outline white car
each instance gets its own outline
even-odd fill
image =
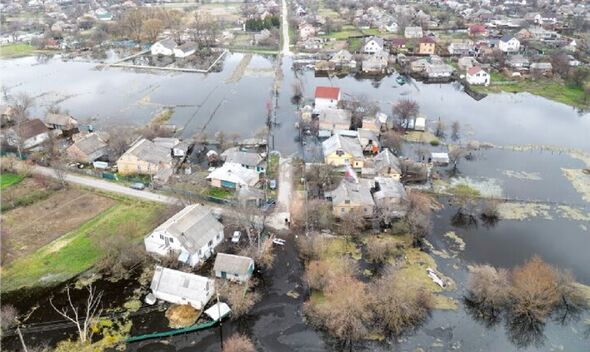
[[[233,234],[232,239],[231,237],[231,242],[234,243],[239,243],[240,238],[241,236],[241,232],[239,231],[235,231]]]

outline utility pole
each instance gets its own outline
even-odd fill
[[[219,328],[220,336],[220,343],[221,351],[223,351],[223,337],[222,320],[220,308],[219,294],[216,288],[217,303],[218,309]]]

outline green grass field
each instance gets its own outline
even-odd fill
[[[36,49],[30,45],[26,44],[18,43],[20,44],[9,44],[0,46],[0,58],[13,58],[25,56],[32,54]]]
[[[0,175],[0,189],[5,189],[22,181],[24,177],[21,176],[16,174],[8,173],[3,173],[1,174]]]
[[[226,189],[214,187],[210,187],[208,191],[208,195],[212,197],[225,199],[229,199],[233,197],[234,193],[231,191]]]
[[[534,81],[530,80],[517,81],[508,79],[503,75],[496,73],[491,73],[491,85],[487,87],[479,86],[472,86],[473,89],[479,92],[488,93],[508,92],[513,93],[527,92],[536,95],[547,98],[554,101],[580,108],[589,108],[590,102],[586,97],[584,89],[576,87],[572,87],[558,81],[551,79],[542,79]],[[496,82],[510,82],[512,83],[494,84]]]
[[[46,245],[30,255],[16,260],[7,266],[2,268],[2,291],[4,292],[27,286],[43,285],[67,280],[91,268],[103,256],[103,251],[98,244],[101,238],[108,236],[126,236],[129,241],[140,241],[151,230],[157,225],[158,213],[162,210],[162,206],[156,204],[125,199],[118,204],[103,212],[93,219],[88,221],[75,230]]]

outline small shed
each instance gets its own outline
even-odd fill
[[[214,269],[216,277],[227,279],[231,281],[247,282],[251,277],[254,270],[254,259],[247,257],[222,253],[218,253],[215,260]]]
[[[189,304],[194,308],[198,310],[202,310],[208,302],[215,292],[214,287],[214,280],[201,276],[167,268],[156,266],[150,287],[155,297],[171,303],[184,305]]]
[[[448,153],[444,152],[435,152],[431,153],[431,160],[433,164],[440,166],[447,166],[450,162],[449,158]]]
[[[415,119],[414,130],[421,131],[425,131],[426,129],[426,118],[422,117],[418,117]]]

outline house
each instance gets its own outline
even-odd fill
[[[552,64],[548,62],[538,62],[530,64],[530,69],[531,73],[538,74],[546,75],[552,73]]]
[[[401,170],[401,163],[398,157],[393,154],[389,149],[385,149],[371,159],[366,160],[365,164],[362,171],[362,175],[370,177],[373,176],[379,176],[388,177],[396,180],[400,180],[402,171]]]
[[[117,165],[118,173],[124,175],[137,174],[152,175],[156,174],[159,170],[173,167],[173,160],[171,154],[171,150],[165,147],[161,147],[146,139],[141,139],[132,145],[117,161]]]
[[[314,26],[308,23],[304,22],[298,27],[299,37],[303,40],[304,40],[315,35],[316,31]]]
[[[336,134],[322,142],[322,147],[325,163],[337,166],[342,166],[349,165],[355,168],[362,168],[364,163],[364,155],[360,144],[358,138],[344,136],[340,134]]]
[[[50,136],[47,128],[43,122],[39,119],[33,119],[31,120],[27,120],[19,124],[18,123],[7,131],[6,138],[8,144],[15,147],[21,147],[26,150],[29,149],[34,149],[49,140]]]
[[[373,199],[377,208],[388,215],[388,217],[399,218],[405,216],[407,211],[407,196],[404,187],[399,180],[387,177],[378,176],[374,178],[375,184],[373,191]]]
[[[479,66],[475,66],[473,67],[468,69],[466,73],[466,80],[469,84],[478,85],[483,85],[487,86],[490,84],[490,80],[491,80],[490,74],[485,71]]]
[[[60,130],[63,132],[71,132],[78,128],[78,123],[76,119],[69,115],[65,114],[60,114],[48,113],[45,118],[45,125],[50,129],[55,129]]]
[[[537,13],[534,18],[534,23],[541,25],[553,25],[557,23],[557,17],[555,13],[549,12],[546,12],[542,13]]]
[[[184,158],[187,154],[190,148],[191,144],[187,142],[182,141],[177,138],[171,138],[157,137],[153,139],[153,143],[158,146],[166,148],[171,151],[173,156],[179,158]]]
[[[373,216],[375,205],[371,192],[373,184],[370,180],[360,178],[358,183],[352,182],[346,179],[343,179],[335,190],[325,193],[325,197],[332,202],[333,213],[335,217],[340,218],[351,212],[356,212],[361,214],[365,217],[369,217]]]
[[[230,162],[225,162],[223,166],[215,169],[206,177],[211,186],[221,188],[226,188],[232,190],[237,190],[244,187],[254,187],[260,181],[259,173],[254,170],[248,169],[239,164]]]
[[[527,70],[529,67],[529,62],[528,58],[527,58],[522,55],[513,55],[508,58],[506,62],[508,66],[516,70]]]
[[[263,29],[258,33],[254,34],[254,41],[255,45],[258,45],[267,40],[271,37],[271,32],[267,29]]]
[[[381,130],[385,130],[393,128],[393,117],[382,112],[378,112],[377,114],[376,112],[376,117],[379,121],[379,124],[381,128]]]
[[[410,39],[416,39],[421,38],[425,35],[423,35],[423,31],[421,27],[409,26],[405,28],[404,33],[404,37]]]
[[[424,72],[426,69],[426,67],[429,63],[427,59],[423,58],[421,59],[415,60],[410,63],[410,68],[412,72],[417,72],[415,73]]]
[[[346,130],[350,129],[352,117],[352,113],[348,110],[331,108],[327,108],[320,111],[318,118],[319,122],[319,130],[326,130],[332,133],[337,130]]]
[[[188,41],[183,44],[174,48],[173,49],[173,53],[176,58],[185,58],[195,53],[197,48],[197,44],[193,42],[189,41]]]
[[[262,206],[265,200],[265,194],[263,190],[257,188],[247,187],[243,187],[238,189],[237,194],[237,199],[240,204],[247,206],[251,206],[258,207]]]
[[[173,56],[174,54],[174,50],[177,46],[176,42],[174,40],[170,39],[164,39],[153,44],[150,49],[152,55],[157,56],[157,55],[168,56]]]
[[[69,158],[77,162],[89,164],[97,160],[106,155],[107,151],[107,144],[102,140],[98,134],[94,133],[90,133],[82,137],[66,149],[66,152]]]
[[[374,55],[369,55],[363,60],[361,64],[362,72],[369,74],[380,74],[384,73],[387,68],[388,60],[386,56],[379,54]]]
[[[394,38],[390,40],[390,48],[399,51],[401,51],[406,49],[406,45],[407,41],[405,38]]]
[[[144,238],[145,247],[147,252],[156,254],[162,256],[174,255],[178,260],[193,267],[200,264],[210,257],[214,250],[224,240],[224,227],[214,216],[207,207],[197,204],[187,206],[160,225]]]
[[[392,21],[388,23],[390,24],[385,25],[384,28],[387,32],[392,33],[397,33],[399,29],[399,26],[397,22],[393,21]]]
[[[447,64],[441,64],[427,63],[425,67],[425,73],[428,78],[447,78],[451,77],[454,71],[453,67]]]
[[[216,257],[213,269],[215,273],[216,277],[233,281],[244,282],[248,282],[252,276],[255,267],[254,260],[248,257],[222,253],[218,253]]]
[[[488,35],[488,31],[485,26],[486,25],[480,24],[471,24],[468,29],[469,33],[469,35],[474,36],[481,36],[485,37]]]
[[[206,305],[213,296],[215,292],[214,285],[214,280],[201,276],[167,268],[166,268],[157,265],[151,283],[150,288],[153,294],[156,298],[170,303],[184,305],[189,305],[198,310],[203,310]]]
[[[472,42],[470,41],[463,41],[459,42],[451,42],[447,48],[448,52],[452,55],[465,56],[469,55],[474,51],[474,47]]]
[[[422,117],[416,117],[412,122],[414,123],[412,124],[411,122],[411,128],[417,131],[425,131],[426,129],[426,118]]]
[[[378,153],[380,147],[379,138],[379,134],[372,130],[361,128],[357,130],[357,134],[359,143],[363,151],[374,154]]]
[[[363,54],[368,54],[372,55],[375,54],[380,53],[383,51],[384,47],[384,43],[383,39],[378,37],[373,36],[366,39],[362,49]]]
[[[344,49],[342,49],[336,53],[331,57],[329,61],[337,66],[344,67],[342,66],[347,66],[356,67],[356,63],[352,55],[348,50]]]
[[[315,108],[318,110],[322,110],[328,108],[336,108],[341,98],[340,88],[336,87],[317,86],[315,92]]]
[[[516,38],[513,36],[509,35],[505,35],[499,39],[498,44],[498,48],[502,51],[506,53],[511,53],[518,52],[520,48],[520,41]]]
[[[472,67],[479,65],[478,61],[474,58],[470,56],[465,56],[458,59],[458,66],[460,70],[466,70]]]
[[[247,169],[254,170],[259,173],[265,173],[265,158],[261,155],[257,153],[251,152],[246,152],[240,151],[238,147],[229,148],[220,155],[226,162],[239,164]]]
[[[436,45],[436,43],[434,39],[430,37],[423,37],[419,40],[419,44],[418,53],[422,55],[431,55],[435,53]]]

